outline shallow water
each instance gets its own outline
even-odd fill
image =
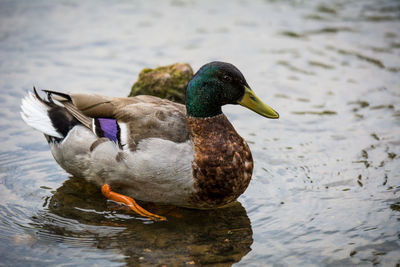
[[[400,2],[396,1],[196,1],[84,1],[2,1],[0,5],[0,190],[0,265],[94,265],[118,266],[128,264],[179,266],[183,265],[260,266],[269,265],[346,266],[356,264],[394,266],[400,262]],[[253,179],[248,189],[231,208],[213,211],[196,211],[144,204],[149,210],[168,216],[168,223],[152,223],[137,216],[125,208],[106,201],[96,187],[66,173],[53,160],[43,136],[25,125],[19,115],[20,100],[33,86],[64,91],[83,91],[125,96],[142,68],[188,61],[196,71],[202,64],[213,60],[229,61],[240,68],[257,95],[281,114],[280,120],[267,120],[240,107],[230,106],[223,109],[240,133],[250,144],[255,163]]]

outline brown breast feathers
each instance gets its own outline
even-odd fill
[[[196,192],[192,197],[191,201],[194,206],[201,208],[212,208],[225,205],[237,199],[246,189],[250,181],[253,168],[253,162],[250,150],[246,142],[237,133],[224,114],[209,118],[199,118],[187,117],[187,123],[193,144],[195,155],[192,163],[193,175],[195,179],[195,186]]]

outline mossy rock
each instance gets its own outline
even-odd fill
[[[132,86],[129,96],[144,95],[151,95],[170,100],[176,102],[181,103],[185,103],[185,90],[188,83],[193,76],[193,71],[190,65],[186,63],[177,63],[165,66],[161,66],[154,69],[147,68],[142,70],[139,75],[138,79]]]

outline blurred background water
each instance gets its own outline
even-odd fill
[[[230,1],[14,1],[0,0],[0,266],[59,265],[94,265],[109,266],[132,265],[155,266],[209,265],[224,266],[291,266],[295,265],[320,266],[376,265],[397,266],[400,262],[400,1],[291,0],[283,1],[240,0]],[[105,201],[98,188],[66,173],[54,161],[43,136],[25,125],[19,115],[21,97],[33,87],[65,91],[82,91],[117,96],[126,96],[141,69],[179,62],[189,62],[195,70],[212,59],[231,62],[241,70],[257,95],[281,114],[280,120],[274,121],[263,119],[247,110],[234,106],[225,107],[224,111],[240,133],[248,142],[253,153],[255,168],[251,185],[232,208],[214,211],[196,211],[144,204],[153,211],[166,214],[169,219],[166,223],[153,223],[139,218],[127,209]]]

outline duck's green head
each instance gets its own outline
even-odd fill
[[[198,117],[202,118],[215,116],[222,113],[221,106],[228,104],[239,104],[248,108],[265,117],[274,119],[279,118],[279,114],[270,107],[263,103],[254,93],[250,88],[241,72],[233,65],[229,63],[215,61],[207,64],[201,67],[188,84],[186,91],[186,102],[187,114],[192,117]]]

